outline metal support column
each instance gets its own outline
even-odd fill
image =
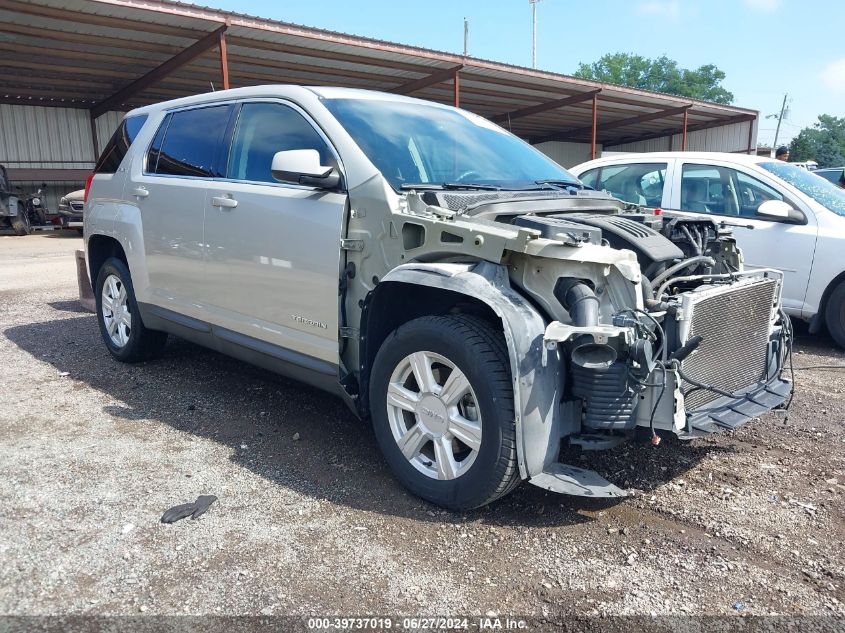
[[[687,151],[687,141],[688,119],[688,111],[685,109],[683,113],[683,121],[682,144],[682,151]]]
[[[756,153],[756,149],[753,145],[753,135],[754,125],[756,118],[748,122],[749,126],[748,135],[748,149],[747,153],[750,155]]]
[[[220,61],[223,89],[227,91],[230,87],[226,39],[224,30],[219,30],[219,43]]]
[[[454,104],[455,107],[459,107],[460,103],[460,87],[459,72],[457,69],[454,73],[453,80]]]
[[[592,120],[591,143],[591,160],[596,159],[597,157],[597,105],[598,97],[595,93],[592,98]]]
[[[94,161],[96,163],[99,157],[99,149],[98,136],[96,124],[96,118],[92,110],[89,110],[89,114],[91,130]]]

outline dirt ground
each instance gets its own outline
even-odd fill
[[[578,462],[637,492],[623,501],[603,502],[553,495],[525,483],[514,494],[483,510],[462,514],[442,511],[406,493],[386,469],[371,432],[333,397],[184,342],[172,339],[162,360],[128,367],[111,360],[100,338],[94,316],[78,308],[73,251],[83,245],[76,234],[60,233],[0,239],[0,615],[124,614],[519,615],[552,618],[570,615],[657,614],[745,615],[750,614],[845,615],[845,357],[826,336],[811,336],[798,324],[795,400],[788,415],[770,414],[736,431],[686,443],[664,441],[659,447],[628,445],[604,454],[584,454]],[[220,498],[202,518],[165,525],[158,521],[165,509],[203,493]]]

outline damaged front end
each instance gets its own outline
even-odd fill
[[[724,429],[733,429],[771,409],[783,405],[791,393],[791,383],[782,377],[793,343],[790,323],[780,308],[782,273],[774,270],[742,271],[742,257],[729,228],[705,219],[670,219],[633,208],[598,191],[574,191],[555,194],[504,194],[500,192],[430,192],[409,194],[395,216],[397,227],[387,227],[404,249],[398,256],[406,262],[390,270],[381,281],[444,290],[484,303],[501,321],[513,373],[518,463],[521,476],[537,486],[564,494],[615,498],[627,494],[593,471],[562,463],[566,447],[575,446],[585,450],[607,450],[639,435],[657,445],[666,432],[685,439]]]
[[[666,218],[631,207],[600,193],[579,191],[563,199],[523,200],[473,194],[462,207],[460,196],[429,195],[429,202],[458,211],[455,220],[507,225],[532,239],[510,240],[503,255],[508,287],[529,300],[546,319],[542,359],[518,350],[516,341],[510,342],[520,360],[513,368],[523,386],[520,415],[524,476],[540,487],[568,494],[611,497],[626,494],[594,472],[560,463],[561,449],[571,444],[586,450],[609,449],[639,434],[658,445],[661,433],[669,432],[686,439],[719,430],[736,428],[751,419],[783,404],[791,392],[791,383],[781,377],[791,351],[792,334],[789,320],[780,310],[782,274],[774,270],[743,271],[741,254],[729,228],[706,219]]]
[[[551,252],[515,255],[511,262],[511,280],[555,316],[543,335],[547,350],[557,349],[561,362],[561,392],[558,436],[562,444],[576,445],[585,450],[609,449],[638,434],[659,445],[661,430],[688,439],[715,431],[735,428],[784,403],[791,393],[791,383],[781,377],[791,351],[792,334],[788,318],[780,310],[782,273],[772,270],[741,271],[741,257],[730,234],[710,222],[672,220],[664,224],[652,214],[624,213],[607,216],[520,217],[514,223],[543,228],[550,222],[605,228],[598,244],[607,244],[607,227],[623,225],[632,236],[627,250],[617,250],[618,260],[596,262],[597,235],[582,235],[581,246],[555,258]],[[620,496],[625,493],[594,474],[551,461],[530,481],[544,488],[570,494]],[[635,254],[638,268],[621,254]],[[556,232],[547,237],[570,239]],[[610,234],[619,243],[620,231]]]

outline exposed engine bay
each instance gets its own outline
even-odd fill
[[[454,192],[430,194],[430,201],[450,206],[463,215],[536,231],[537,240],[551,240],[568,246],[565,256],[544,257],[542,253],[509,253],[508,268],[511,283],[529,296],[550,317],[544,343],[559,350],[563,363],[560,437],[586,449],[610,448],[640,427],[658,444],[658,430],[671,431],[685,439],[720,429],[731,429],[785,401],[792,385],[780,377],[791,353],[792,334],[789,320],[780,312],[781,272],[772,270],[742,271],[742,257],[730,229],[710,220],[662,216],[609,198],[573,191],[569,198],[496,199],[494,194],[469,193],[470,203]],[[633,252],[637,266],[632,269],[628,262],[606,254]]]

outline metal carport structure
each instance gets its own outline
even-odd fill
[[[554,73],[318,29],[167,0],[0,0],[0,49],[4,70],[0,80],[0,162],[9,166],[12,179],[80,181],[115,126],[121,112],[137,106],[214,89],[272,83],[349,86],[406,94],[434,101],[459,105],[501,124],[565,164],[587,159],[604,148],[683,149],[695,133],[700,133],[695,149],[752,152],[756,143],[757,111],[577,79]],[[704,133],[719,130],[718,138]]]

